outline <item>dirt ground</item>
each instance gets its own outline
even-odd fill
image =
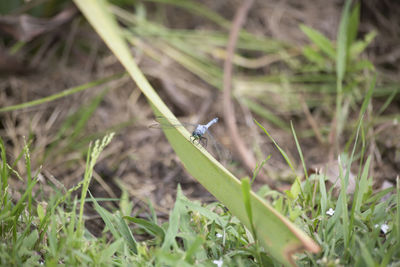
[[[6,143],[7,155],[11,161],[17,158],[24,146],[25,140],[32,140],[31,151],[34,174],[39,168],[45,192],[51,192],[51,188],[45,186],[48,182],[55,183],[61,188],[70,188],[82,179],[85,167],[84,154],[88,147],[87,138],[97,138],[112,130],[116,131],[116,136],[103,153],[96,167],[90,190],[97,197],[121,197],[121,187],[128,192],[138,212],[147,210],[147,200],[151,200],[159,214],[166,216],[173,205],[178,182],[188,197],[207,202],[215,199],[187,173],[160,130],[148,128],[154,121],[154,116],[145,98],[127,75],[104,86],[99,86],[49,103],[11,112],[0,113],[0,135]],[[75,17],[71,22],[61,25],[57,31],[52,31],[34,39],[12,60],[1,55],[0,74],[0,107],[7,106],[45,97],[69,88],[123,71],[123,69],[101,40],[82,20]],[[297,45],[303,45],[309,41],[297,26],[302,23],[320,31],[332,40],[336,38],[343,1],[278,1],[256,1],[250,11],[245,27],[248,31]],[[139,65],[157,91],[176,115],[184,121],[206,121],[216,116],[222,117],[222,94],[175,63],[169,62],[165,68],[150,59],[142,58]],[[395,1],[362,1],[360,36],[375,28],[379,33],[379,37],[368,50],[368,57],[377,67],[382,79],[386,77],[399,81],[400,51],[400,18],[395,10],[400,11],[400,4]],[[385,180],[393,181],[400,172],[400,126],[382,125],[373,145],[368,152],[374,155],[374,176],[378,184]],[[250,147],[255,139],[264,157],[271,153],[271,160],[267,163],[282,189],[294,178],[278,151],[262,132],[251,123],[251,114],[236,104],[236,114],[240,131]],[[216,26],[202,19],[193,17],[177,8],[170,7],[166,9],[167,26],[174,28],[212,28]],[[300,140],[307,164],[311,167],[320,165],[332,160],[326,157],[329,147],[321,146],[313,137]],[[265,127],[288,154],[299,162],[297,151],[292,135],[256,117]],[[71,138],[80,118],[72,115],[84,108],[89,108],[93,101],[104,90],[108,90],[103,99],[79,134]],[[189,97],[177,97],[167,79],[162,79],[163,67],[169,79],[184,75],[180,79],[197,90]],[[231,20],[240,1],[209,1],[202,1],[214,11]],[[227,150],[235,151],[223,123],[214,129],[214,134]],[[228,167],[239,178],[247,175],[234,153]],[[304,115],[290,117],[294,122],[298,131],[310,127]],[[386,113],[400,114],[400,99],[397,94]],[[17,179],[10,182],[14,185],[14,197],[19,198],[17,187],[23,184]],[[24,163],[21,159],[15,168],[24,174]],[[84,43],[91,45],[88,53],[83,52]],[[374,104],[379,107],[384,101],[377,100]],[[66,44],[68,48],[60,49],[60,44]],[[32,50],[41,50],[32,57]],[[257,181],[256,188],[262,185],[263,181]],[[56,139],[58,144],[51,147]],[[301,164],[297,172],[301,174]]]

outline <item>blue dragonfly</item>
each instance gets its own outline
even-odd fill
[[[203,136],[207,133],[212,138],[213,138],[209,131],[209,128],[214,124],[218,122],[218,117],[217,117],[213,119],[205,125],[200,124],[196,125],[195,129],[193,131],[191,136],[192,142],[195,142],[197,139],[200,143],[203,140],[205,140],[207,145],[207,138]],[[205,146],[207,146],[206,144]]]
[[[150,128],[162,128],[164,129],[180,127],[190,127],[195,130],[193,130],[190,138],[192,143],[196,144],[200,144],[204,147],[207,147],[207,143],[208,139],[204,136],[206,135],[211,139],[213,146],[217,154],[219,159],[225,159],[229,157],[227,151],[225,154],[221,147],[217,142],[211,133],[209,129],[210,127],[218,122],[218,117],[212,119],[206,124],[196,124],[175,122],[175,120],[169,120],[164,117],[160,116],[161,117],[156,117],[157,124],[150,125]],[[173,123],[169,122],[173,121]]]

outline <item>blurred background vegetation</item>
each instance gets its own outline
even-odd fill
[[[373,155],[369,167],[376,189],[393,185],[400,170],[400,77],[400,18],[396,12],[400,9],[399,1],[352,1],[346,39],[339,33],[344,1],[267,1],[255,1],[240,32],[233,60],[232,99],[241,137],[259,162],[272,155],[263,168],[265,175],[281,191],[290,187],[297,175],[302,176],[302,167],[291,131],[290,122],[294,125],[310,174],[317,168],[324,168],[333,178],[338,171],[337,156],[351,151],[362,103],[370,94],[371,100],[363,118],[362,135],[363,147],[355,155],[361,162],[365,154]],[[86,149],[91,141],[113,130],[117,134],[98,160],[89,190],[98,197],[119,198],[125,189],[133,201],[136,212],[146,209],[149,198],[160,216],[166,218],[176,195],[177,184],[181,184],[186,196],[207,202],[215,199],[187,174],[161,132],[147,127],[154,122],[154,115],[142,93],[125,73],[120,64],[71,1],[60,0],[0,1],[0,135],[5,144],[8,159],[15,163],[15,170],[22,174],[26,172],[25,163],[18,160],[25,145],[29,145],[33,171],[41,170],[43,193],[50,193],[49,183],[60,188],[70,188],[80,181],[85,172]],[[218,115],[221,122],[213,130],[218,142],[232,155],[223,163],[238,177],[249,175],[235,150],[235,145],[224,125],[225,120],[222,106],[223,66],[231,21],[241,1],[198,1],[164,0],[132,1],[114,0],[111,9],[122,27],[136,61],[153,86],[177,117],[191,123],[205,122]],[[254,118],[263,125],[294,162],[296,173],[292,172],[272,142],[255,123]],[[8,182],[14,188],[25,188],[24,181],[13,179]],[[98,218],[89,222],[91,229],[101,229],[102,221]],[[16,189],[11,197],[17,200],[22,196]],[[256,189],[267,182],[256,179]],[[341,51],[346,51],[345,57],[338,61]],[[359,173],[360,169],[354,166],[351,173]]]
[[[269,154],[273,155],[264,168],[269,178],[283,185],[294,178],[272,144],[254,124],[253,117],[261,122],[294,160],[297,156],[295,144],[290,132],[290,120],[294,124],[309,168],[321,167],[335,160],[339,153],[348,149],[348,141],[352,139],[361,104],[376,77],[372,100],[365,117],[367,150],[375,155],[371,168],[378,183],[388,179],[393,181],[400,165],[399,128],[396,123],[399,116],[398,77],[399,55],[396,40],[399,20],[394,13],[397,2],[363,1],[354,4],[351,13],[350,34],[346,44],[345,74],[343,78],[342,100],[338,103],[336,50],[340,18],[343,5],[341,1],[327,3],[322,0],[312,3],[256,1],[251,9],[244,27],[240,34],[233,61],[234,69],[232,94],[241,135],[260,163]],[[0,6],[2,35],[0,65],[1,77],[1,117],[0,134],[5,139],[11,158],[16,158],[25,138],[30,144],[36,168],[43,164],[43,169],[67,186],[75,184],[83,172],[82,165],[85,150],[89,141],[111,130],[119,132],[107,153],[108,160],[98,166],[98,190],[109,196],[118,196],[120,191],[113,178],[139,186],[148,194],[163,190],[174,192],[178,181],[185,188],[197,187],[186,175],[169,147],[163,140],[160,132],[148,129],[154,118],[144,98],[96,34],[85,21],[70,1],[3,1]],[[228,167],[240,176],[246,174],[236,153],[232,141],[223,124],[222,93],[223,62],[226,56],[225,50],[231,20],[240,1],[224,2],[166,1],[115,1],[112,10],[124,28],[127,39],[133,44],[132,51],[142,70],[176,116],[193,123],[206,121],[218,115],[222,121],[214,134],[220,143],[233,154]],[[6,111],[4,107],[36,100],[38,105]],[[69,95],[55,100],[45,98],[58,93]],[[158,197],[155,202],[171,201]],[[159,192],[154,195],[164,196],[166,192]],[[160,183],[172,186],[156,186]]]

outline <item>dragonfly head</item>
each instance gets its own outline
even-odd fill
[[[200,139],[202,135],[202,134],[195,130],[192,132],[192,137],[195,139]]]

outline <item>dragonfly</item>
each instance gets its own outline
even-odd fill
[[[200,144],[204,147],[207,147],[208,139],[204,136],[207,135],[211,140],[214,148],[217,154],[220,159],[225,159],[229,157],[227,152],[223,151],[221,147],[210,132],[209,128],[218,122],[219,118],[217,116],[205,124],[201,124],[181,123],[174,120],[169,120],[164,117],[160,116],[161,117],[156,117],[157,124],[150,125],[150,128],[164,128],[164,129],[180,127],[184,127],[186,126],[194,128],[190,137],[192,143],[196,144]]]
[[[208,132],[209,135],[212,136],[208,130],[212,125],[218,122],[218,117],[214,118],[206,124],[204,125],[200,124],[196,125],[196,127],[192,133],[191,137],[193,144],[197,139],[200,143],[203,139],[204,140],[206,141],[205,147],[206,145],[207,147],[207,138],[203,136]]]

